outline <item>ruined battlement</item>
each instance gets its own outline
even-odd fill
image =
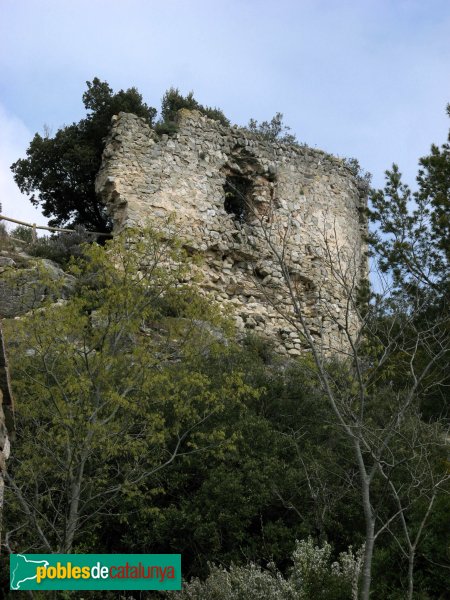
[[[114,117],[103,155],[102,167],[97,177],[96,190],[108,207],[117,233],[127,226],[151,225],[166,228],[168,215],[173,215],[178,235],[192,252],[201,254],[202,289],[225,306],[231,305],[239,328],[253,330],[272,339],[281,352],[294,356],[300,354],[305,344],[294,328],[288,324],[285,317],[292,309],[277,253],[283,249],[290,280],[299,296],[311,333],[328,354],[346,347],[345,320],[357,328],[356,317],[348,301],[367,274],[366,237],[366,190],[341,160],[321,151],[301,146],[269,142],[238,127],[227,128],[195,111],[180,110],[177,133],[159,136],[142,119],[124,112]]]

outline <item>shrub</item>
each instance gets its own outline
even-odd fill
[[[209,577],[203,582],[195,578],[185,585],[182,591],[169,593],[168,597],[172,600],[309,600],[345,600],[358,598],[358,581],[362,563],[363,547],[355,555],[350,547],[348,552],[341,553],[337,561],[331,562],[332,547],[325,542],[322,547],[315,546],[312,538],[297,542],[292,557],[293,565],[285,578],[272,563],[266,570],[252,563],[246,566],[231,565],[229,569],[211,565]]]
[[[92,236],[89,235],[84,228],[78,227],[74,232],[68,233],[62,233],[54,236],[38,238],[35,242],[32,242],[28,248],[28,252],[33,256],[49,259],[54,261],[64,266],[68,263],[71,257],[79,257],[83,255],[82,245],[92,241]]]
[[[4,223],[0,222],[0,250],[13,250],[14,248],[14,244],[9,235],[5,225]]]
[[[31,245],[33,235],[32,228],[20,225],[11,231],[11,237],[24,242]]]

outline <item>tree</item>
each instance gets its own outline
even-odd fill
[[[371,218],[378,228],[372,236],[372,241],[382,276],[388,277],[398,302],[402,296],[406,305],[413,306],[418,320],[432,322],[449,314],[450,273],[450,249],[449,245],[450,231],[450,129],[447,143],[439,147],[433,144],[429,155],[420,159],[417,180],[418,188],[414,193],[403,181],[398,166],[394,164],[391,170],[386,171],[386,184],[383,190],[371,190]],[[439,418],[448,414],[449,406],[447,390],[450,383],[448,376],[440,385],[433,384],[437,374],[433,368],[426,380],[421,406],[426,416]],[[446,363],[440,364],[435,367],[442,373]],[[423,353],[423,348],[418,348],[418,357]],[[450,117],[450,104],[446,110]]]
[[[145,104],[136,88],[132,88],[115,93],[107,83],[94,78],[92,82],[87,82],[87,90],[83,95],[83,102],[88,114],[77,123],[63,127],[52,137],[47,133],[43,136],[36,133],[27,150],[27,158],[17,160],[11,167],[14,174],[14,178],[22,193],[31,194],[30,200],[35,207],[41,205],[44,216],[51,217],[50,224],[54,226],[62,226],[83,225],[86,229],[101,232],[109,231],[111,226],[105,208],[96,196],[94,186],[95,178],[100,167],[105,136],[108,132],[112,116],[121,111],[134,113],[144,118],[151,126],[157,111]]]
[[[396,288],[415,296],[417,289],[434,290],[437,296],[444,302],[448,296],[450,276],[450,132],[449,129],[448,142],[439,147],[433,143],[430,155],[420,158],[417,180],[418,189],[413,193],[408,185],[403,182],[398,166],[394,164],[391,171],[386,171],[386,187],[382,190],[372,190],[370,198],[372,203],[371,218],[379,230],[373,236],[372,242],[379,257],[382,271],[391,275]],[[446,108],[450,117],[450,103]]]
[[[186,96],[182,95],[177,88],[170,87],[165,93],[161,102],[161,117],[156,127],[157,132],[162,133],[172,133],[176,131],[177,127],[176,123],[178,111],[182,109],[195,110],[200,112],[211,119],[219,121],[223,126],[229,126],[230,122],[226,117],[221,109],[204,106],[197,101],[194,97],[194,92],[190,91]]]
[[[303,337],[314,359],[315,368],[311,375],[326,396],[336,419],[335,425],[353,450],[353,461],[357,468],[365,525],[365,552],[362,573],[362,598],[367,599],[370,595],[372,558],[376,540],[394,519],[407,519],[406,512],[424,496],[420,495],[413,499],[403,496],[417,484],[418,472],[422,478],[421,487],[426,488],[423,478],[425,472],[416,465],[418,457],[426,455],[429,468],[435,470],[434,480],[440,482],[432,486],[430,508],[438,491],[442,492],[448,480],[443,464],[431,458],[434,452],[418,432],[425,428],[416,414],[431,371],[434,385],[444,385],[447,377],[444,367],[449,351],[448,328],[448,315],[442,315],[432,323],[420,320],[417,311],[407,313],[402,305],[393,306],[391,297],[386,305],[380,300],[369,307],[366,313],[358,312],[361,327],[355,332],[349,325],[351,314],[358,310],[353,281],[340,270],[336,254],[330,256],[328,267],[343,284],[349,311],[338,320],[348,339],[348,355],[335,358],[337,365],[320,351],[320,342],[310,334],[308,321],[303,309],[301,290],[292,282],[284,253],[277,254],[284,273],[285,283],[292,302],[293,314],[286,313],[285,317]],[[386,491],[390,493],[392,504],[390,512],[380,510],[387,501],[379,491],[384,487],[383,481],[387,483]],[[441,429],[435,432],[433,444],[441,449],[445,447],[444,433]],[[410,450],[413,458],[411,462],[405,459],[403,448],[407,437],[415,442]],[[407,539],[411,562],[422,532],[422,526],[414,545]],[[412,561],[410,565],[409,587],[412,595]],[[425,527],[429,512],[427,507],[422,518]],[[402,373],[393,383],[392,372]]]
[[[391,515],[380,515],[380,521],[384,523],[379,530],[378,536],[386,530],[391,535],[407,562],[407,599],[412,600],[414,595],[414,582],[416,555],[419,545],[423,540],[431,514],[437,499],[444,491],[448,491],[449,474],[447,469],[437,469],[436,465],[445,463],[446,456],[442,439],[442,430],[436,431],[422,422],[419,415],[413,415],[402,431],[402,438],[396,446],[397,451],[396,462],[402,466],[392,470],[390,464],[387,470],[384,463],[380,463],[380,472],[385,481],[394,508]]]
[[[357,257],[353,256],[351,242],[338,237],[332,223],[325,224],[323,231],[318,231],[316,255],[322,269],[340,290],[339,297],[344,298],[344,310],[337,314],[333,310],[333,300],[321,295],[320,314],[311,317],[305,305],[305,292],[301,278],[295,278],[290,257],[297,249],[290,239],[289,233],[294,227],[278,227],[275,222],[248,205],[260,227],[252,227],[249,238],[249,248],[257,246],[272,263],[271,267],[276,274],[265,287],[255,276],[255,283],[277,312],[297,333],[310,353],[314,366],[311,370],[311,377],[328,400],[339,435],[343,435],[352,454],[353,466],[356,470],[365,530],[361,598],[367,600],[371,592],[373,555],[376,541],[394,521],[402,519],[418,498],[411,504],[407,498],[398,499],[399,490],[412,489],[421,467],[404,460],[404,440],[407,435],[414,441],[413,457],[425,455],[435,471],[433,488],[436,494],[443,493],[448,485],[448,478],[442,458],[433,460],[434,447],[445,448],[444,430],[438,426],[431,445],[425,441],[430,432],[418,415],[420,404],[429,387],[436,386],[444,390],[448,377],[446,366],[450,349],[449,311],[428,311],[435,302],[440,285],[428,285],[422,276],[427,273],[426,255],[415,254],[417,269],[409,269],[409,278],[398,277],[370,302],[362,302]],[[320,332],[320,315],[326,315],[334,322],[345,337],[345,348],[333,358],[323,351],[321,339],[311,333],[311,328]],[[408,586],[412,595],[412,563],[429,513],[425,505],[425,513],[419,519],[422,524],[414,543],[407,527],[403,531],[410,558]],[[428,241],[422,228],[418,245],[425,247]],[[390,511],[380,510],[386,504],[386,493],[390,495]],[[407,213],[389,227],[401,227]],[[289,300],[286,309],[280,301],[281,296]],[[397,487],[393,485],[394,475],[402,482]],[[411,427],[418,435],[411,436]],[[242,233],[245,239],[246,230],[244,226]]]
[[[440,148],[433,143],[430,155],[419,159],[420,166],[417,179],[419,186],[417,195],[421,202],[429,207],[430,228],[433,240],[436,246],[436,254],[440,253],[439,264],[448,271],[450,258],[450,129],[447,142]],[[447,113],[450,118],[450,104],[447,104]]]
[[[260,123],[254,119],[250,119],[247,128],[249,131],[256,134],[262,138],[270,142],[276,142],[276,141],[290,144],[297,143],[296,136],[290,133],[289,132],[291,128],[283,123],[283,114],[279,112],[269,121],[264,121]]]
[[[198,356],[220,351],[221,345],[204,324],[227,326],[215,310],[190,287],[180,287],[179,281],[188,268],[181,247],[153,233],[140,232],[139,237],[128,233],[103,248],[92,244],[72,269],[78,280],[77,293],[66,302],[45,307],[9,324],[9,348],[14,386],[17,394],[17,439],[8,477],[8,510],[5,542],[8,548],[23,551],[67,552],[95,547],[95,540],[108,535],[103,529],[109,518],[116,522],[126,518],[127,508],[151,511],[151,499],[162,486],[161,473],[180,457],[216,447],[223,453],[233,440],[229,429],[217,426],[217,418],[229,403],[239,404],[244,396],[254,394],[239,372],[228,373],[214,381],[196,367]]]

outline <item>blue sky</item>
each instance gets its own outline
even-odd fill
[[[396,161],[408,182],[414,184],[418,158],[428,152],[431,143],[444,143],[450,124],[444,108],[450,100],[450,2],[446,0],[206,0],[0,0],[0,201],[5,215],[45,224],[45,220],[16,189],[8,165],[23,155],[34,133],[47,125],[53,131],[84,116],[81,98],[87,80],[97,76],[117,89],[136,86],[149,104],[158,108],[164,91],[174,85],[184,93],[193,90],[200,103],[221,107],[233,123],[246,124],[250,118],[269,119],[280,110],[300,141],[341,156],[356,157],[364,168],[373,173],[374,183],[382,186],[384,170]]]

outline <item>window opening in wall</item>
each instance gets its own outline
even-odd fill
[[[227,175],[224,186],[225,196],[224,207],[227,213],[233,215],[238,221],[245,221],[250,213],[250,203],[252,188],[252,182],[245,177],[238,175]]]

